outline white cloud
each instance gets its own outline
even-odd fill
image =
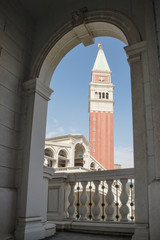
[[[130,168],[134,166],[133,159],[133,149],[130,147],[118,147],[114,149],[114,158],[115,164],[121,164],[122,166],[122,168]]]
[[[53,123],[57,125],[59,124],[59,121],[57,119],[53,118]]]
[[[77,133],[78,131],[78,129],[70,127],[69,129],[71,134],[73,133]]]
[[[56,131],[51,131],[46,134],[46,138],[49,138],[54,137],[58,134],[57,133]]]
[[[49,138],[57,136],[64,135],[65,133],[65,132],[64,128],[60,127],[57,128],[53,131],[48,131],[46,135],[46,138]]]
[[[62,134],[66,133],[65,132],[64,128],[60,127],[59,126],[56,130],[58,133]]]

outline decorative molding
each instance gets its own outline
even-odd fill
[[[88,12],[86,8],[82,8],[72,13],[72,18],[66,23],[56,31],[54,33],[42,47],[34,60],[31,71],[30,72],[30,78],[34,78],[39,76],[40,74],[41,69],[45,61],[47,61],[47,56],[51,50],[52,50],[56,43],[77,26],[85,23],[85,27],[89,23],[97,22],[108,23],[112,24],[116,26],[124,33],[124,37],[126,41],[126,44],[132,45],[133,44],[141,41],[141,37],[136,25],[127,17],[119,12],[115,11],[107,10],[101,10]]]
[[[81,42],[82,42],[84,46],[88,46],[92,44],[94,44],[94,38],[87,28],[88,27],[84,24],[82,24],[80,25],[73,28],[75,29],[73,29],[77,37],[80,41]]]
[[[130,63],[138,61],[142,60],[141,59],[141,53],[145,51],[146,51],[147,47],[146,41],[143,41],[136,43],[132,45],[128,46],[124,48],[128,57],[128,62]]]
[[[85,14],[88,10],[87,7],[83,7],[83,8],[77,10],[72,13],[72,21],[73,27],[75,27],[83,23],[85,19]]]
[[[42,223],[42,217],[38,217],[39,216],[35,217],[28,217],[24,218],[20,217],[18,219],[18,224],[16,229],[15,234],[16,239],[31,239],[31,236],[35,236],[35,239],[43,239],[45,236],[45,229],[43,224]]]
[[[34,78],[36,79],[29,80],[25,82],[24,82],[23,86],[24,90],[25,90],[29,93],[36,93],[40,95],[42,97],[48,101],[50,100],[50,97],[53,92],[53,90],[46,86],[41,82],[37,79],[39,78]]]
[[[55,171],[53,168],[47,167],[44,166],[43,169],[43,178],[52,179],[53,176]]]

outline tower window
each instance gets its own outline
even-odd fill
[[[95,132],[95,128],[93,128],[94,133]]]
[[[96,121],[96,119],[97,118],[93,117],[93,121]]]
[[[109,95],[110,94],[106,93],[106,99],[108,99]]]
[[[99,99],[101,99],[101,92],[99,92]]]
[[[95,142],[95,138],[93,138],[93,142]]]
[[[103,91],[102,96],[102,98],[105,98],[105,93]]]
[[[93,149],[93,153],[95,153],[95,149]]]

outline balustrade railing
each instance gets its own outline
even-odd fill
[[[71,187],[68,210],[69,208],[74,205],[74,215],[72,211],[72,218],[79,220],[84,220],[91,219],[96,221],[100,220],[111,221],[119,221],[123,222],[134,221],[135,217],[134,212],[135,207],[134,202],[134,178],[133,169],[125,169],[123,170],[106,171],[96,172],[82,173],[68,174],[68,181]],[[74,192],[73,189],[73,182],[74,184]]]
[[[55,173],[49,185],[49,201],[49,205],[54,203],[50,203],[50,196],[52,196],[56,193],[59,197],[59,200],[57,200],[57,208],[60,204],[60,201],[64,201],[68,203],[65,204],[64,213],[62,219],[74,220],[79,221],[85,220],[92,221],[120,222],[134,222],[135,218],[135,211],[134,188],[134,169],[117,169],[119,170],[101,171],[89,172],[67,173]],[[58,194],[58,182],[62,189],[63,199],[61,199],[60,191]],[[51,221],[53,215],[49,211],[48,216]],[[56,191],[50,194],[52,190]],[[63,183],[63,189],[62,186],[62,181]]]

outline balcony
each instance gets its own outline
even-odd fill
[[[47,209],[47,214],[44,218],[47,223],[56,224],[56,229],[60,231],[69,231],[80,232],[90,234],[102,234],[127,237],[125,238],[130,240],[135,230],[135,218],[134,179],[134,169],[121,169],[106,171],[82,172],[69,173],[61,172],[53,172],[53,169],[44,166],[44,179],[47,179],[48,183],[48,199],[46,199]]]

